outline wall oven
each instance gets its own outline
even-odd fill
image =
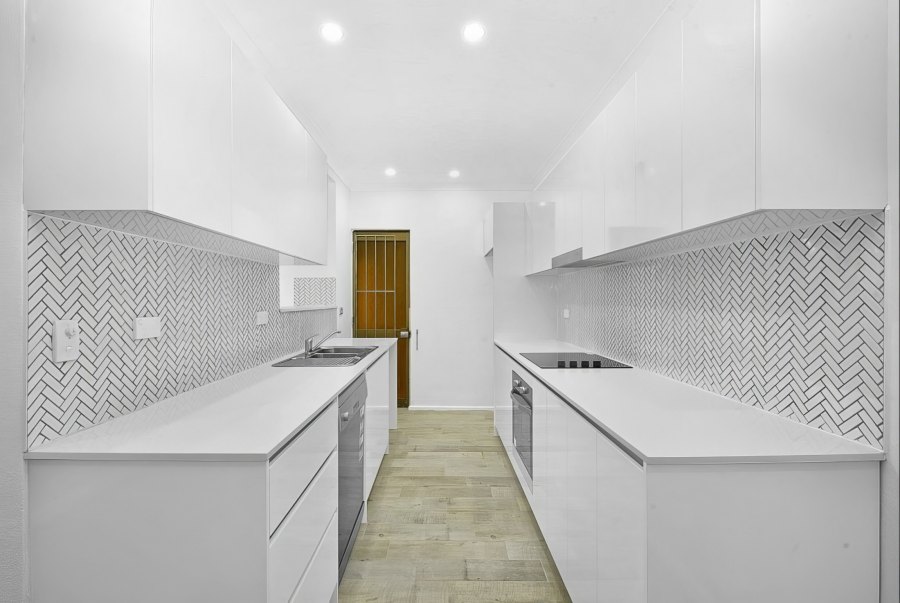
[[[531,387],[513,370],[511,396],[512,406],[513,443],[517,456],[525,470],[524,477],[530,489],[532,488],[533,472],[533,464],[532,460],[533,452],[533,395]]]

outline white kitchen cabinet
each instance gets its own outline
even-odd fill
[[[24,166],[25,208],[71,210],[151,209],[148,167],[150,163],[150,124],[151,1],[145,0],[124,3],[114,0],[88,0],[61,3],[50,0],[33,0],[26,5],[26,57]]]
[[[681,98],[682,40],[680,24],[676,21],[664,21],[651,45],[648,56],[638,69],[635,78],[635,208],[634,221],[635,233],[629,242],[636,244],[678,232],[682,229],[682,169]]]
[[[90,211],[149,212],[274,249],[319,264],[326,260],[327,164],[324,154],[258,71],[244,58],[203,0],[142,0],[126,4],[109,0],[79,0],[62,5],[44,0],[28,2],[26,19],[25,152],[26,209],[38,211],[80,211],[90,220]]]
[[[549,463],[548,418],[548,399],[550,395],[549,390],[540,382],[532,378],[528,382],[532,390],[532,402],[533,408],[532,431],[533,436],[532,445],[532,510],[537,521],[540,526],[546,525],[548,518],[551,497],[555,495],[549,488],[552,468]]]
[[[597,602],[602,603],[642,603],[646,601],[646,497],[644,468],[640,463],[623,452],[620,447],[599,431],[595,431],[596,441],[596,502],[596,556]]]
[[[597,433],[595,427],[562,401],[567,423],[566,457],[564,465],[566,473],[566,491],[565,504],[566,530],[565,534],[566,562],[560,570],[569,593],[573,601],[597,601],[598,545],[598,498]]]
[[[559,397],[551,392],[547,394],[546,415],[546,464],[548,468],[546,483],[548,495],[545,525],[540,526],[543,534],[560,574],[565,578],[568,574],[567,532],[568,528],[568,481],[567,462],[569,409]]]
[[[328,528],[323,536],[315,555],[301,581],[290,600],[291,603],[325,602],[337,603],[338,568],[332,561],[338,557],[338,518],[336,513],[332,518]]]
[[[231,199],[231,41],[211,12],[200,2],[179,0],[154,0],[153,5],[152,84],[152,211],[216,231],[226,233],[232,232]]]
[[[256,241],[270,248],[297,252],[297,243],[294,238],[300,239],[303,219],[303,196],[306,183],[306,132],[268,83],[237,47],[233,46],[232,52],[234,153],[233,194],[232,212],[234,225],[234,235],[245,240]]]
[[[337,404],[334,400],[317,417],[269,459],[249,460],[223,457],[212,460],[167,459],[161,456],[90,459],[28,460],[32,599],[35,603],[62,601],[126,601],[154,603],[160,601],[286,602],[301,583],[308,566],[314,563],[321,580],[315,592],[337,589],[337,535],[328,528],[338,506]],[[294,458],[306,458],[312,467],[297,466]],[[328,549],[335,552],[319,559],[317,551]],[[323,459],[318,452],[324,445],[329,448]],[[334,543],[321,544],[323,537],[334,538]],[[279,500],[291,501],[286,510]],[[307,436],[315,441],[310,447]]]
[[[587,129],[580,142],[583,146],[582,169],[582,179],[583,185],[581,215],[581,241],[583,258],[590,258],[607,252],[605,206],[605,165],[606,143],[606,114],[604,110]]]
[[[365,426],[364,430],[365,446],[364,479],[364,499],[368,499],[376,478],[384,456],[388,452],[389,436],[389,398],[390,376],[390,361],[389,354],[384,354],[366,371],[367,396],[365,404]]]
[[[693,228],[755,210],[756,84],[755,75],[755,37],[754,0],[700,0],[683,21],[683,174],[684,229]]]
[[[548,192],[539,190],[534,193],[531,201],[526,203],[526,266],[527,274],[534,274],[551,269],[555,250],[555,210],[552,200],[552,195]]]
[[[504,446],[508,449],[512,446],[512,408],[511,395],[513,362],[507,355],[497,348],[494,348],[494,414],[495,428]]]
[[[885,107],[887,56],[886,2],[878,0],[759,0],[759,163],[757,209],[802,208],[884,208],[887,196],[885,148],[887,128]],[[719,0],[706,0],[715,5]]]
[[[625,444],[615,440],[529,372],[526,378],[534,393],[533,438],[534,489],[531,504],[539,526],[572,600],[606,603],[675,603],[733,601],[810,601],[836,603],[852,601],[878,602],[879,463],[875,461],[848,462],[842,455],[816,462],[796,462],[784,459],[747,462],[747,458],[659,458],[645,464]],[[525,372],[518,362],[510,361],[512,370]],[[512,463],[516,451],[506,448]]]
[[[290,235],[290,249],[297,250],[295,255],[323,265],[327,262],[328,218],[328,167],[327,158],[324,152],[310,135],[306,132],[306,163],[304,195],[301,200],[301,208],[298,214],[298,221]]]
[[[493,218],[494,214],[493,203],[485,214],[482,224],[483,230],[482,236],[483,246],[483,254],[486,256],[492,255],[493,251]]]
[[[605,223],[608,249],[617,249],[628,246],[641,238],[636,228],[635,185],[635,78],[633,75],[605,108],[606,132],[606,141],[604,167],[605,187]]]

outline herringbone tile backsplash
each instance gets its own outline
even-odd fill
[[[336,305],[336,278],[332,277],[298,277],[294,279],[294,306],[332,306]]]
[[[883,432],[883,372],[884,214],[880,213],[666,257],[570,273],[559,277],[559,308],[570,308],[570,319],[560,321],[560,338],[613,358],[881,449]]]
[[[63,220],[31,214],[28,226],[28,381],[27,414],[29,447],[97,424],[301,349],[304,336],[332,332],[337,319],[333,310],[284,314],[279,311],[279,283],[277,266]],[[81,357],[76,361],[59,364],[51,361],[51,324],[54,319],[79,319],[82,333]],[[158,339],[133,340],[133,319],[139,316],[161,316],[162,334]],[[256,311],[269,311],[268,325],[254,325]]]

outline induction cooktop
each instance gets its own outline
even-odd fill
[[[521,355],[539,367],[545,369],[580,369],[603,368],[633,368],[630,366],[597,354],[571,352],[565,353],[522,353]]]

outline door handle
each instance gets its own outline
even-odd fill
[[[419,348],[419,331],[417,328],[415,331],[415,349],[418,350]]]
[[[400,331],[399,336],[402,339],[408,339],[410,335],[409,331]]]

